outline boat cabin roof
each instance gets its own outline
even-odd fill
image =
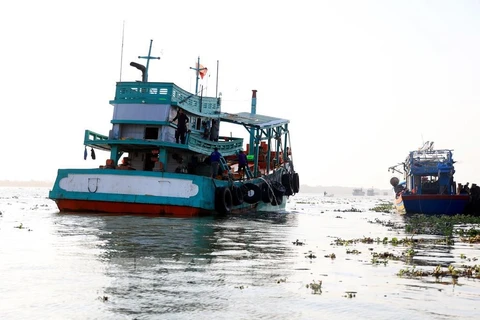
[[[262,115],[258,114],[254,114],[246,112],[242,112],[240,113],[234,113],[236,114],[228,113],[220,113],[219,117],[223,121],[243,125],[249,127],[254,127],[262,129],[267,128],[276,127],[290,123],[289,120]]]

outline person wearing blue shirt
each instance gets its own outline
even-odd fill
[[[211,168],[211,177],[214,178],[218,173],[219,166],[221,155],[219,152],[217,147],[215,147],[213,152],[212,152],[210,156]]]
[[[245,154],[242,150],[240,150],[238,156],[238,170],[239,174],[241,171],[241,178],[242,180],[244,176],[246,171],[247,162],[247,158]]]

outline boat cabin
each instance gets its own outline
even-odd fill
[[[453,178],[455,172],[453,159],[451,150],[419,150],[410,152],[405,162],[406,187],[411,193],[418,194],[445,194],[450,195],[456,193],[456,185]]]

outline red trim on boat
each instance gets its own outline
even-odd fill
[[[61,213],[102,213],[125,214],[155,215],[177,217],[192,217],[210,215],[213,213],[203,209],[183,206],[164,205],[148,204],[111,202],[101,201],[61,199],[57,199],[56,203]]]

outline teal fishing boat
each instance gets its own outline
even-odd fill
[[[156,58],[151,56],[152,44],[151,40],[148,56],[138,58],[146,58],[146,66],[135,62],[129,64],[141,71],[141,81],[116,82],[115,98],[109,102],[113,107],[112,128],[106,135],[86,130],[84,136],[85,158],[89,147],[92,157],[96,156],[95,152],[105,152],[109,154],[105,164],[97,168],[83,169],[59,169],[53,188],[49,193],[49,198],[55,201],[61,212],[109,213],[124,214],[148,214],[187,217],[191,216],[259,211],[280,211],[285,209],[287,198],[299,192],[299,174],[294,170],[292,149],[290,143],[289,120],[256,113],[256,90],[252,90],[250,112],[232,113],[222,112],[220,97],[205,97],[198,86],[199,79],[208,71],[198,61],[195,68],[197,82],[194,94],[170,82],[148,82],[149,61]],[[220,128],[227,123],[246,129],[247,142],[242,137],[219,136]],[[241,151],[245,152],[247,162],[240,174],[238,161]],[[212,164],[212,153],[215,149],[219,151],[218,168]]]

